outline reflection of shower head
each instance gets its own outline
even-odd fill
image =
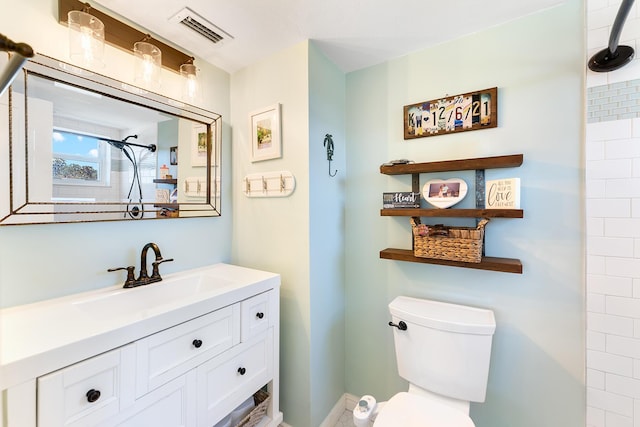
[[[9,86],[28,58],[34,57],[33,49],[28,44],[22,43],[15,43],[8,38],[1,34],[0,35],[0,51],[15,52],[12,56],[4,71],[0,75],[0,96],[2,95],[8,86]]]
[[[126,146],[133,146],[138,147],[145,148],[152,152],[156,152],[157,146],[154,144],[144,145],[127,142],[128,138],[133,138],[137,139],[139,137],[136,135],[130,135],[121,140],[115,140],[107,138],[99,138],[99,140],[104,141],[117,148],[122,150]]]

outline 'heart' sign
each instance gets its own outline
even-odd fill
[[[465,181],[459,178],[452,178],[446,180],[438,179],[430,180],[425,183],[422,189],[422,194],[424,199],[433,206],[444,209],[452,206],[458,203],[467,195],[468,187]]]

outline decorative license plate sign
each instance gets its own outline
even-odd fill
[[[460,132],[492,128],[497,126],[497,87],[478,91],[404,106],[404,140]]]

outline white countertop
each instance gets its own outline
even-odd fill
[[[280,286],[280,276],[276,274],[227,264],[216,264],[211,266],[165,275],[163,281],[130,289],[123,289],[121,285],[98,290],[0,310],[0,391],[106,351],[120,346],[257,294]]]

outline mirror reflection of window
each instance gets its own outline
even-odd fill
[[[60,185],[109,185],[109,170],[110,148],[101,142],[96,137],[54,128],[52,145],[53,147],[52,170],[54,182]]]

